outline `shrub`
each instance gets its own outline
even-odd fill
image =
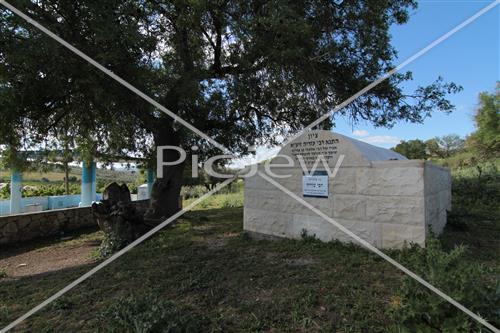
[[[181,196],[185,199],[197,198],[208,192],[208,189],[204,186],[200,185],[196,185],[194,186],[186,186],[182,187],[181,192]]]
[[[500,302],[500,286],[495,287],[493,282],[489,280],[491,270],[482,265],[468,262],[464,258],[466,248],[462,246],[457,247],[448,253],[442,250],[439,240],[432,238],[428,241],[425,249],[415,245],[408,249],[402,251],[400,259],[412,270],[418,275],[469,309],[487,319],[494,325],[500,325],[498,309]],[[469,332],[474,331],[479,332],[483,327],[467,315],[411,278],[406,276],[404,282],[391,302],[389,314],[396,323],[396,331],[401,332]]]
[[[105,233],[104,236],[103,241],[102,241],[100,246],[97,251],[97,253],[93,255],[98,258],[105,258],[120,250],[126,246],[127,242],[124,240],[117,237],[112,233]]]
[[[7,274],[5,270],[4,269],[0,269],[0,279],[8,277],[7,276]]]
[[[301,240],[305,243],[315,243],[319,241],[316,236],[316,234],[312,234],[312,235],[308,233],[307,229],[302,229],[301,232],[300,237],[301,235]]]
[[[127,185],[129,189],[131,194],[136,194],[138,193],[138,189],[137,184],[133,183],[127,183]]]
[[[0,323],[6,323],[10,318],[9,310],[8,306],[4,304],[0,301]]]
[[[149,293],[138,297],[134,296],[119,299],[109,308],[100,314],[99,318],[102,325],[101,332],[139,332],[143,333],[152,332],[178,333],[185,332],[202,332],[207,325],[206,318],[195,314],[189,309],[185,307],[181,307],[172,302],[161,299],[155,294]]]
[[[5,199],[10,198],[10,183],[6,183],[6,185],[1,188],[0,191],[0,199]]]
[[[96,192],[100,193],[104,193],[103,192],[107,185],[109,185],[110,182],[106,180],[101,179],[97,179],[96,182]]]
[[[23,191],[23,197],[49,196],[62,195],[66,195],[65,185],[61,183],[62,184],[40,184],[35,187],[32,187]],[[78,194],[81,192],[81,188],[79,184],[69,184],[69,194]]]
[[[455,213],[460,214],[488,216],[497,216],[500,212],[498,202],[500,195],[500,174],[495,166],[488,168],[477,167],[475,172],[468,170],[468,173],[460,173],[454,177],[452,187],[452,206]]]

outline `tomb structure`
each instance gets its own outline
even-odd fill
[[[423,160],[409,160],[396,152],[328,131],[308,131],[283,147],[277,157],[268,162],[268,167],[263,163],[257,166],[259,172],[265,173],[283,186],[344,226],[355,234],[379,248],[400,248],[409,243],[416,243],[423,246],[430,230],[437,234],[441,233],[446,223],[447,213],[451,208],[451,179],[449,170]],[[244,229],[254,236],[266,236],[298,238],[305,232],[324,241],[336,240],[354,242],[352,238],[256,173],[245,180]]]

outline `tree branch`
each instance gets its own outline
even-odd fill
[[[222,23],[219,16],[218,15],[215,11],[211,9],[210,12],[211,17],[214,25],[215,35],[216,33],[216,40],[214,50],[214,62],[212,67],[215,73],[220,73],[222,68],[221,60],[222,54]]]

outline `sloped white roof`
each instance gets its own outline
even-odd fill
[[[362,141],[358,140],[337,133],[333,133],[336,135],[341,136],[347,141],[353,144],[365,158],[369,161],[374,161],[397,160],[408,160],[405,156],[391,150],[375,146]]]

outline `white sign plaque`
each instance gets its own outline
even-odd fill
[[[305,174],[303,177],[303,197],[315,197],[328,198],[328,175],[314,175],[310,176]]]

